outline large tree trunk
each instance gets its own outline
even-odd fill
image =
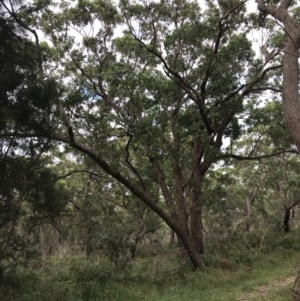
[[[193,175],[194,182],[192,190],[191,204],[190,211],[190,233],[191,239],[196,250],[200,254],[204,253],[203,230],[203,222],[202,199],[202,195],[201,184],[203,177],[208,169],[208,165],[206,162],[200,163],[202,156],[201,147],[201,143],[199,139],[196,139],[194,147],[194,170]]]
[[[285,121],[297,147],[298,151],[300,151],[300,107],[298,87],[298,75],[299,67],[298,63],[299,47],[299,42],[295,45],[294,39],[296,42],[298,35],[293,39],[293,41],[289,39],[286,45],[284,57],[283,62],[283,101],[285,117]]]
[[[291,228],[290,220],[292,211],[293,211],[293,208],[300,203],[300,199],[296,199],[292,204],[288,206],[285,203],[285,214],[283,223],[284,227],[284,231],[287,233],[290,232]]]
[[[182,243],[195,269],[200,269],[204,268],[204,266],[199,253],[195,248],[191,240],[189,235],[186,231],[186,227],[182,225],[177,217],[172,216],[172,213],[168,214],[161,206],[144,191],[139,188],[138,186],[123,175],[117,170],[111,167],[102,157],[98,152],[86,145],[64,136],[58,135],[52,135],[51,138],[59,141],[69,143],[73,147],[81,152],[86,154],[98,164],[104,171],[126,187],[136,196],[150,208],[159,216],[164,220],[169,227],[175,232]]]
[[[175,165],[174,163],[173,171],[175,182],[176,199],[178,215],[178,219],[179,223],[184,230],[189,237],[190,235],[188,224],[188,216],[186,208],[186,201],[184,196],[183,185],[181,169],[177,161]],[[178,240],[178,244],[180,251],[182,259],[186,259],[187,255],[187,251],[181,240]]]
[[[300,26],[297,25],[289,14],[288,9],[293,1],[291,0],[282,0],[278,8],[273,7],[265,4],[263,0],[255,0],[258,4],[258,10],[272,16],[279,21],[283,23],[286,34],[287,41],[284,49],[283,64],[283,90],[282,94],[285,117],[285,121],[292,136],[299,152],[300,152],[300,108],[298,84],[299,67],[298,65],[300,41]]]
[[[178,218],[181,225],[185,230],[185,232],[189,235],[188,221],[188,217],[186,209],[185,196],[184,198],[183,184],[181,170],[180,166],[176,163],[174,166],[173,170],[175,182],[175,187],[177,204],[178,212]]]
[[[298,61],[299,51],[299,32],[287,38],[288,40],[286,44],[285,52],[283,62],[283,101],[285,117],[285,120],[299,152],[300,154],[300,107],[298,87],[299,67]],[[299,270],[292,290],[293,294],[294,301],[300,301],[300,268]],[[290,230],[289,220],[290,216],[290,208],[287,207],[284,222],[284,228],[285,232],[289,232]]]
[[[299,66],[298,61],[299,57],[300,37],[300,26],[295,23],[288,10],[293,2],[292,0],[281,0],[278,6],[276,7],[266,4],[264,0],[255,0],[258,4],[258,10],[272,16],[283,24],[287,39],[284,50],[283,63],[283,94],[282,92],[285,120],[288,128],[293,138],[299,152],[300,154],[300,117],[299,84]],[[293,296],[295,301],[300,301],[300,268],[298,272],[293,289]],[[289,218],[289,215],[285,217]]]
[[[191,239],[193,243],[194,247],[198,253],[199,254],[203,254],[204,250],[203,235],[203,231],[202,210],[202,206],[200,201],[198,197],[198,201],[193,201],[193,203],[191,207],[190,218],[190,231]]]

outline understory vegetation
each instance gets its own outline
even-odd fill
[[[280,0],[0,0],[0,299],[6,301],[171,300],[237,300],[300,301],[300,268],[295,278],[300,256],[300,109],[299,86],[300,12],[299,1]]]
[[[300,261],[299,242],[300,237],[299,233],[293,232],[286,235],[277,235],[273,233],[268,233],[262,237],[259,233],[243,234],[215,243],[207,242],[207,253],[211,256],[204,256],[203,260],[206,267],[204,271],[191,272],[190,263],[181,260],[176,246],[162,244],[160,252],[155,256],[151,245],[143,244],[138,247],[136,257],[128,262],[127,266],[117,267],[103,254],[94,255],[88,258],[84,256],[73,256],[69,254],[51,256],[43,260],[35,259],[26,265],[7,270],[3,276],[0,296],[2,300],[12,301],[16,300],[21,301],[58,301],[62,300],[83,301],[109,300],[113,301],[156,300],[188,300],[219,301],[250,300],[269,300],[284,301],[291,300],[291,288],[293,284],[294,276]],[[281,286],[280,282],[292,278],[293,279]],[[266,286],[264,289],[257,292],[260,286]]]

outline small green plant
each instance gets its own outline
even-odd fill
[[[282,240],[275,244],[273,250],[256,245],[251,240],[252,234],[245,237],[248,243],[235,237],[227,241],[232,248],[219,246],[214,253],[208,247],[203,258],[206,266],[205,270],[192,272],[188,263],[181,262],[173,248],[164,247],[162,252],[155,256],[148,255],[144,258],[138,256],[132,260],[130,269],[120,269],[104,255],[92,255],[87,258],[57,257],[51,257],[42,262],[38,261],[25,267],[19,266],[15,274],[5,275],[6,279],[17,284],[13,287],[7,283],[0,288],[0,300],[15,301],[62,301],[133,301],[137,300],[154,301],[192,301],[196,300],[215,301],[265,300],[286,301],[291,297],[290,290],[291,282],[284,282],[288,279],[292,281],[297,269],[300,258],[299,252],[292,248],[285,248],[293,243],[299,235],[291,233],[286,238],[282,235]],[[271,238],[266,236],[265,243]],[[140,246],[144,250],[146,246]]]

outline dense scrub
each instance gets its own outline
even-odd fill
[[[23,301],[28,300],[33,301],[37,300],[52,301],[68,300],[72,301],[87,300],[117,300],[200,300],[221,300],[225,301],[241,300],[242,296],[250,294],[262,285],[267,285],[294,275],[300,259],[298,242],[300,234],[291,232],[286,236],[269,233],[263,239],[257,234],[237,234],[229,240],[219,241],[214,246],[211,242],[207,242],[208,247],[207,254],[202,258],[206,266],[205,271],[192,272],[188,263],[182,264],[176,246],[163,245],[159,254],[153,255],[151,246],[145,244],[138,247],[137,256],[126,267],[118,268],[103,255],[94,255],[90,258],[66,256],[62,257],[56,255],[43,260],[33,260],[25,267],[20,266],[5,274],[0,292],[0,299],[10,301],[19,300]],[[264,297],[260,291],[253,300],[290,300],[290,285],[279,287],[272,285]]]

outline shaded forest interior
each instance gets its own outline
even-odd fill
[[[300,231],[300,106],[298,86],[299,79],[300,7],[296,1],[286,0],[220,0],[192,1],[186,0],[132,1],[88,0],[68,1],[40,0],[30,1],[0,0],[0,298],[7,300],[196,300],[198,294],[205,300],[239,300],[260,286],[269,283],[283,283],[297,272]],[[292,290],[286,286],[266,290],[264,296],[252,295],[252,300],[300,300],[300,269]]]

